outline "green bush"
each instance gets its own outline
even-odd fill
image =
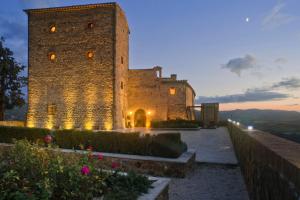
[[[9,199],[26,199],[30,200],[47,199],[52,200],[61,199],[90,200],[96,198],[104,197],[104,199],[137,199],[142,193],[146,193],[151,186],[152,182],[147,177],[136,174],[132,172],[126,176],[117,170],[113,172],[105,171],[95,167],[97,162],[102,162],[95,159],[90,159],[90,151],[84,158],[65,158],[61,156],[59,152],[48,151],[51,147],[45,148],[41,148],[36,144],[31,144],[26,140],[19,140],[7,154],[0,157],[0,200]]]
[[[138,155],[145,155],[154,156],[175,158],[179,157],[182,153],[186,151],[186,144],[181,141],[180,133],[167,133],[151,136],[150,135],[140,136],[140,133],[136,132],[130,133],[108,132],[77,131],[75,130],[60,130],[55,132],[55,140],[57,145],[62,148],[75,149],[85,149],[90,146],[93,147],[93,151],[105,152],[118,153]]]
[[[45,136],[51,132],[47,129],[34,128],[20,127],[14,127],[4,126],[0,126],[0,142],[7,143],[12,143],[14,139],[15,140],[26,139],[32,142],[36,142],[38,140],[43,140],[44,136]]]
[[[151,127],[154,128],[197,128],[201,126],[201,122],[200,121],[192,120],[175,119],[175,120],[157,121],[152,121],[151,123]]]
[[[13,127],[0,127],[0,142],[8,143],[12,143],[14,139],[18,140],[22,139],[26,139],[32,142],[35,142],[39,140],[43,141],[44,137],[48,134],[53,135],[55,144],[61,148],[72,149],[85,149],[90,146],[93,147],[93,151],[127,154],[151,156],[165,157],[176,158],[186,151],[186,144],[181,141],[180,133],[167,133],[156,135],[150,135],[140,136],[140,133],[136,132],[130,133],[110,132],[104,131],[96,132],[88,131],[66,130],[59,130],[51,132],[47,129],[27,128]]]

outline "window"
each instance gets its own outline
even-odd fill
[[[175,95],[176,93],[176,88],[175,87],[171,87],[169,90],[169,94],[171,95]]]
[[[52,25],[50,28],[50,32],[52,33],[56,32],[56,26]]]
[[[122,90],[124,86],[122,80],[121,83],[121,88]]]
[[[56,59],[56,56],[54,52],[50,52],[52,53],[49,53],[49,58],[52,62],[53,61]]]
[[[88,29],[93,29],[94,27],[94,23],[88,23]]]
[[[94,53],[92,51],[88,51],[87,54],[87,58],[90,59],[94,57]]]
[[[125,63],[124,62],[124,60],[122,56],[121,57],[121,64]]]
[[[55,104],[48,104],[47,111],[48,115],[55,115],[56,113],[57,108]]]

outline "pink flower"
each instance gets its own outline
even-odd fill
[[[89,168],[87,165],[84,165],[81,169],[82,176],[83,175],[88,175],[90,173],[90,169]]]
[[[100,152],[98,155],[98,160],[103,160],[103,156]]]
[[[51,135],[46,135],[44,138],[44,142],[47,144],[51,143],[52,141],[53,140]]]
[[[111,164],[112,169],[115,169],[119,167],[119,163],[115,162],[112,162],[112,166]]]

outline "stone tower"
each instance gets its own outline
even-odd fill
[[[24,10],[28,15],[28,38],[29,42],[28,59],[29,80],[28,91],[28,106],[27,127],[59,128],[70,129],[74,128],[93,129],[110,129],[125,128],[125,116],[127,112],[128,49],[129,30],[125,14],[117,3],[105,3],[88,5]]]

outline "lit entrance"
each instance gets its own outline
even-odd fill
[[[140,109],[136,111],[134,117],[134,126],[137,127],[146,127],[146,112],[144,110]]]

